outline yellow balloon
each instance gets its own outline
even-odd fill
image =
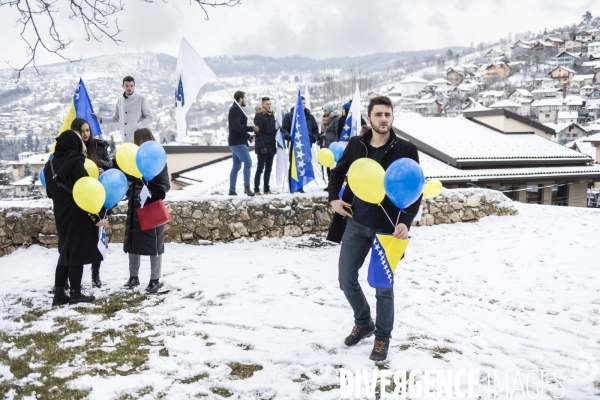
[[[56,143],[58,142],[55,141],[52,146],[51,149],[51,154],[54,154],[56,146]]]
[[[105,201],[106,195],[104,187],[98,180],[91,177],[81,177],[75,184],[73,188],[73,197],[77,205],[83,210],[93,214],[98,214],[100,211]]]
[[[361,158],[352,163],[348,172],[348,180],[349,186],[355,195],[360,199],[366,202],[374,204],[380,204],[385,197],[384,181],[385,171],[379,163],[369,158]]]
[[[438,180],[430,180],[425,183],[423,193],[423,197],[426,198],[432,198],[436,197],[442,192],[443,188],[442,183]]]
[[[86,159],[84,163],[84,166],[89,176],[93,178],[98,179],[99,175],[97,164],[95,163],[90,159]]]
[[[335,161],[333,152],[327,148],[321,148],[317,154],[317,156],[318,162],[322,165],[326,167],[331,167],[333,166]]]
[[[139,148],[140,147],[132,143],[125,143],[118,148],[116,152],[116,160],[119,167],[122,171],[129,175],[133,176],[137,178],[141,178],[142,174],[137,167],[136,160],[136,154]]]

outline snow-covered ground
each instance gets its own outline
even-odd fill
[[[90,390],[89,399],[130,398],[222,398],[215,392],[243,399],[339,399],[339,368],[373,370],[374,364],[369,359],[373,337],[350,349],[342,344],[353,325],[352,312],[337,284],[338,246],[324,242],[322,238],[306,237],[248,241],[200,246],[166,244],[162,281],[167,294],[133,296],[126,307],[95,313],[124,292],[119,288],[128,278],[127,259],[119,244],[111,244],[109,258],[102,266],[103,289],[94,291],[98,299],[93,307],[51,307],[47,291],[53,281],[56,251],[35,246],[0,258],[2,304],[0,308],[0,329],[4,342],[0,351],[0,390],[17,384],[43,394],[52,378],[67,379],[69,388]],[[594,210],[518,204],[520,215],[512,217],[488,217],[476,222],[413,228],[407,255],[398,267],[395,291],[395,324],[388,362],[379,367],[393,370],[468,369],[511,371],[511,388],[516,371],[521,371],[524,387],[528,370],[564,370],[557,375],[566,389],[561,399],[596,399],[600,389],[592,383],[574,385],[573,356],[583,351],[600,361],[600,309],[598,243],[599,212]],[[59,335],[59,347],[74,354],[48,374],[42,351],[35,349],[38,331]],[[146,354],[141,360],[112,364],[106,360],[119,356],[126,343],[133,346],[131,331],[140,341],[137,355]],[[374,290],[366,284],[366,263],[360,277],[375,316]],[[26,377],[13,377],[6,364],[30,368]],[[557,398],[563,393],[559,383],[548,383],[543,388]],[[70,320],[83,325],[61,339],[60,334]],[[140,278],[144,286],[149,278],[149,261],[144,259]],[[489,399],[485,384],[474,391]],[[83,283],[91,282],[87,266]],[[533,389],[536,378],[531,376],[528,385]],[[250,373],[238,372],[243,363]],[[516,391],[515,398],[528,398]]]

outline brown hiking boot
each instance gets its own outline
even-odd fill
[[[390,341],[389,339],[378,339],[376,338],[374,342],[374,346],[371,354],[369,358],[374,361],[384,361],[387,357]]]
[[[361,327],[355,325],[352,329],[351,334],[345,339],[345,343],[347,346],[351,346],[355,345],[359,342],[364,338],[370,337],[375,331],[375,325],[372,319],[367,326]]]

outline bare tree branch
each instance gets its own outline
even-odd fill
[[[64,54],[65,50],[74,40],[60,35],[54,18],[61,12],[57,5],[58,0],[0,0],[0,8],[4,6],[13,8],[18,11],[19,16],[15,22],[20,29],[20,35],[26,46],[27,60],[23,65],[16,67],[6,60],[9,66],[17,72],[17,81],[19,80],[23,71],[30,66],[38,72],[36,61],[37,52],[41,50],[55,55],[69,62],[76,62],[82,59],[71,59]],[[108,38],[116,44],[123,41],[117,38],[121,31],[116,18],[112,19],[116,14],[124,10],[123,0],[60,0],[68,3],[70,11],[69,20],[80,20],[85,41],[102,42],[102,38]],[[190,4],[196,3],[205,15],[205,19],[208,20],[208,7],[213,8],[221,6],[232,7],[241,4],[241,0],[190,0]],[[141,0],[151,4],[154,0]]]

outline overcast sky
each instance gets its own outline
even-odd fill
[[[59,33],[74,40],[67,54],[74,58],[95,56],[113,53],[148,50],[167,53],[176,56],[181,37],[185,36],[201,56],[254,54],[277,57],[299,55],[320,59],[333,56],[362,55],[385,51],[393,52],[407,50],[434,49],[452,45],[469,46],[471,42],[492,41],[508,35],[530,30],[535,32],[579,22],[583,13],[589,9],[595,17],[600,11],[600,6],[592,7],[596,1],[578,0],[314,0],[242,0],[242,4],[232,8],[222,7],[208,10],[210,19],[206,21],[199,7],[187,1],[175,0],[146,3],[140,0],[125,0],[125,10],[118,14],[121,44],[117,45],[107,40],[101,43],[83,41],[79,23],[68,22],[66,13],[59,17],[58,24]],[[0,60],[17,64],[24,59],[26,49],[15,26],[16,14],[7,7],[0,7]],[[57,62],[61,60],[40,52],[39,63]],[[68,3],[64,0],[58,0],[56,4],[62,7]]]

